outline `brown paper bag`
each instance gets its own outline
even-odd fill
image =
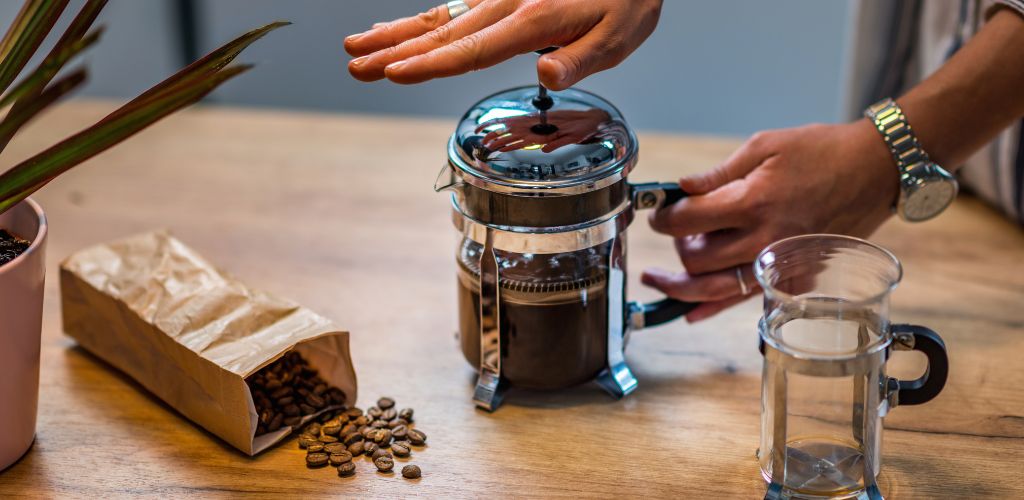
[[[347,332],[341,331],[328,320],[296,304],[251,289],[219,271],[190,248],[163,232],[155,232],[85,249],[67,258],[61,265],[61,287],[64,330],[84,348],[123,371],[179,412],[245,453],[255,455],[286,436],[291,430],[288,426],[255,438],[258,416],[245,378],[293,349],[302,354],[327,382],[343,390],[350,405],[356,400],[356,379],[350,357]]]

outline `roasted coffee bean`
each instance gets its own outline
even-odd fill
[[[328,400],[331,405],[339,405],[344,403],[346,399],[345,393],[341,390],[333,387],[329,389],[328,388],[327,397]]]
[[[367,417],[362,415],[358,417],[352,422],[356,425],[361,426],[368,425],[370,423],[370,419]]]
[[[398,418],[388,422],[387,425],[389,428],[394,429],[400,426],[406,426],[410,423],[403,418]]]
[[[378,400],[377,405],[380,409],[385,410],[395,407],[395,400],[391,398],[387,397],[383,397]]]
[[[306,448],[308,453],[321,452],[325,452],[325,444],[318,441],[314,443],[309,443]]]
[[[346,445],[350,445],[354,443],[363,441],[364,437],[358,433],[353,433],[344,437],[344,441],[343,441]]]
[[[274,379],[271,379],[266,382],[265,387],[268,390],[275,390],[281,388],[282,383],[278,380]]]
[[[286,397],[291,395],[293,391],[291,387],[280,387],[280,388],[271,392],[270,397],[276,400],[281,398]]]
[[[386,422],[382,420],[374,420],[370,425],[370,427],[377,429],[386,428],[388,427]]]
[[[326,401],[321,397],[315,394],[310,393],[305,399],[306,403],[313,407],[317,409],[323,409],[326,405]]]
[[[291,427],[295,427],[301,424],[302,420],[302,416],[291,416],[285,418],[283,422],[285,426],[286,425]]]
[[[375,419],[379,418],[382,414],[382,410],[380,408],[376,407],[371,407],[366,411],[366,415],[371,418]]]
[[[395,456],[401,457],[405,457],[410,455],[411,451],[409,447],[405,445],[397,443],[391,443],[391,450]]]
[[[317,468],[322,467],[328,464],[329,460],[329,456],[325,453],[319,452],[307,454],[306,461],[307,467],[313,468]]]
[[[372,434],[378,430],[368,426],[364,426],[359,428],[358,433],[366,439],[372,439]]]
[[[265,434],[267,431],[266,432],[266,427],[262,424],[258,424],[256,432],[256,436],[257,435]]]
[[[300,403],[299,405],[300,411],[302,415],[310,415],[316,412],[316,408],[313,407],[305,403]]]
[[[330,453],[329,458],[330,464],[334,466],[338,466],[345,462],[349,462],[353,460],[353,455],[346,450],[342,450],[336,453]]]
[[[358,441],[349,445],[347,451],[354,456],[357,456],[363,454],[364,447],[362,441]]]
[[[293,396],[284,396],[286,397],[279,398],[274,402],[278,407],[282,407],[287,406],[293,404],[294,400]]]
[[[317,417],[317,420],[322,424],[326,423],[332,420],[332,415],[328,412],[324,412]]]
[[[393,408],[390,408],[383,411],[381,418],[386,421],[389,421],[397,418],[397,410]]]
[[[309,435],[305,435],[300,436],[298,442],[299,447],[303,449],[307,449],[311,444],[316,443],[321,443],[316,436]]]
[[[284,416],[282,413],[277,413],[270,422],[267,426],[267,432],[272,432],[276,431],[282,427]]]
[[[399,413],[399,418],[403,419],[408,423],[413,422],[413,416],[414,410],[411,408],[404,408]]]
[[[324,383],[320,383],[315,386],[313,390],[313,394],[317,395],[322,397],[327,391],[328,389],[327,385]]]
[[[346,436],[350,434],[358,432],[358,427],[351,423],[346,425],[340,430],[339,435]]]
[[[414,465],[405,465],[402,470],[402,476],[408,479],[416,479],[421,477],[421,470],[418,466]]]
[[[374,464],[377,468],[379,472],[391,472],[394,466],[394,462],[392,458],[387,456],[382,456],[374,460]]]
[[[364,442],[363,445],[364,449],[364,453],[368,456],[372,456],[380,447],[377,443],[370,441],[372,442]]]
[[[373,441],[380,445],[387,445],[391,442],[392,438],[392,432],[388,429],[378,429],[373,436]]]
[[[347,410],[347,414],[349,415],[350,419],[354,419],[358,417],[363,415],[363,411],[359,408],[358,407],[354,407]]]
[[[298,387],[296,390],[297,393],[304,398],[309,396],[312,393],[307,388],[303,386],[304,387]],[[296,384],[299,384],[304,385],[306,381],[298,380],[300,381],[296,381]]]
[[[406,438],[408,429],[405,425],[400,425],[395,427],[391,430],[393,438],[397,440],[402,440]]]
[[[305,428],[304,432],[315,436],[320,434],[322,429],[321,423],[313,422]]]
[[[391,446],[395,446],[393,445],[398,444],[404,446],[411,449],[412,444],[409,442],[407,438],[403,440],[396,440],[391,443]]]
[[[352,461],[348,461],[339,465],[337,468],[339,476],[344,477],[348,477],[354,475],[356,471],[355,465]]]
[[[300,407],[294,404],[290,404],[282,408],[283,413],[291,417],[298,416],[301,414]]]
[[[409,429],[407,432],[407,436],[410,442],[414,445],[420,446],[424,444],[427,438],[426,434],[421,431],[417,429]]]
[[[274,416],[273,410],[269,409],[265,409],[260,415],[259,422],[267,426]]]
[[[343,443],[339,442],[330,443],[324,444],[323,451],[330,454],[335,454],[343,452],[347,449],[347,445]]]
[[[321,442],[327,444],[327,443],[331,443],[338,442],[338,438],[334,436],[326,435],[322,435],[317,439]]]
[[[383,448],[379,448],[373,453],[371,458],[374,460],[382,456],[386,456],[390,457],[393,455],[389,451]]]
[[[330,421],[330,422],[323,424],[321,431],[325,434],[336,436],[340,433],[341,429],[341,425],[336,422]]]

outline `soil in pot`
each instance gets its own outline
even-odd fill
[[[1,266],[14,259],[30,247],[31,243],[14,235],[3,229],[0,229],[0,266]]]

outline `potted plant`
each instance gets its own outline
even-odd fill
[[[215,50],[137,97],[93,125],[16,165],[0,175],[0,472],[12,464],[28,449],[34,438],[38,388],[40,343],[44,274],[44,249],[47,235],[44,212],[28,196],[65,171],[104,151],[170,114],[198,101],[226,81],[248,70],[250,65],[229,65],[241,51],[267,33],[289,23],[277,22],[251,31]],[[88,0],[40,64],[18,81],[19,76],[67,6],[69,0],[27,0],[0,42],[0,109],[7,109],[0,123],[0,152],[23,126],[42,111],[81,85],[86,79],[86,69],[80,67],[59,75],[67,63],[99,39],[102,28],[90,29],[107,0]]]

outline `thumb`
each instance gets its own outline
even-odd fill
[[[704,173],[683,177],[679,182],[681,188],[686,192],[692,195],[703,195],[735,180],[745,176],[774,154],[770,144],[772,140],[770,133],[760,132],[755,134],[720,165]]]
[[[624,57],[619,55],[619,51],[610,50],[606,47],[604,30],[599,27],[593,29],[572,43],[540,57],[537,64],[538,75],[541,83],[546,87],[555,91],[567,89],[589,75],[615,66],[621,62]]]

